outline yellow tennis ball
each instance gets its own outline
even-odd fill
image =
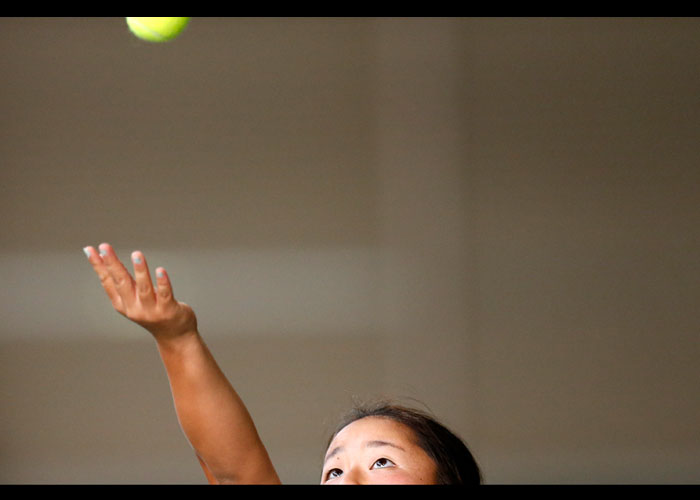
[[[191,17],[126,17],[127,24],[132,33],[141,39],[151,42],[165,42],[173,39],[179,35],[186,27]]]

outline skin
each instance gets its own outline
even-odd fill
[[[111,245],[104,243],[97,248],[85,247],[84,251],[113,307],[117,312],[146,329],[154,338],[169,379],[175,408],[181,427],[192,446],[210,484],[279,484],[280,480],[244,404],[219,367],[198,331],[196,317],[191,307],[175,299],[171,282],[166,270],[161,267],[155,268],[156,282],[152,282],[147,262],[141,251],[131,253],[133,276],[118,258]],[[431,484],[435,477],[435,464],[415,442],[412,431],[402,424],[386,418],[366,417],[348,425],[336,435],[329,447],[323,470],[322,484]]]
[[[181,427],[195,451],[209,482],[213,484],[279,484],[280,480],[259,437],[252,419],[242,401],[221,370],[198,332],[196,318],[192,308],[174,298],[172,285],[166,271],[161,267],[156,268],[156,287],[152,282],[145,256],[139,251],[132,252],[133,277],[118,258],[110,244],[99,244],[99,251],[92,247],[85,247],[84,251],[88,258],[115,310],[127,318],[148,330],[155,340],[169,379],[176,411]]]
[[[321,484],[333,485],[378,484],[434,484],[436,476],[436,466],[432,459],[415,442],[414,435],[410,428],[389,418],[377,417],[365,417],[350,424],[341,430],[334,438],[329,446],[324,462]]]

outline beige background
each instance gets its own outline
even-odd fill
[[[700,19],[194,19],[182,37],[164,46],[137,41],[121,18],[75,19],[4,18],[0,20],[0,315],[0,481],[4,483],[204,483],[204,478],[175,419],[164,371],[149,335],[113,312],[80,249],[109,240],[123,257],[136,248],[171,272],[177,297],[195,306],[203,333],[223,367],[248,404],[284,482],[318,483],[325,440],[334,419],[357,398],[387,395],[422,402],[466,439],[481,463],[487,483],[700,483],[699,301]]]

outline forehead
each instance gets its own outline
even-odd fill
[[[407,444],[414,444],[415,440],[415,436],[412,430],[407,426],[390,418],[384,417],[371,416],[362,418],[351,423],[338,432],[331,442],[329,449],[342,444],[346,445],[357,442],[359,444],[364,441],[371,440],[387,440],[389,439]]]

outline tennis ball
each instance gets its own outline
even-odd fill
[[[179,35],[186,27],[190,19],[189,17],[126,17],[127,24],[132,33],[141,39],[151,42],[165,42],[173,39]]]

